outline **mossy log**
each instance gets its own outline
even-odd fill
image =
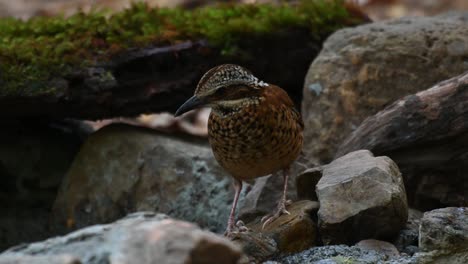
[[[440,83],[427,90],[402,98],[375,115],[366,119],[342,144],[339,148],[336,157],[340,157],[352,151],[362,149],[368,149],[376,155],[385,155],[393,159],[399,166],[405,181],[409,201],[415,207],[425,210],[448,206],[468,206],[468,201],[466,191],[466,184],[468,177],[468,72]]]
[[[141,3],[119,13],[109,14],[101,12],[81,13],[68,18],[56,17],[40,17],[25,21],[6,19],[0,20],[0,110],[1,117],[31,117],[97,119],[120,116],[130,116],[149,112],[174,111],[193,91],[201,75],[210,68],[220,63],[236,63],[247,67],[264,80],[284,87],[296,101],[300,102],[304,77],[310,63],[318,52],[324,39],[337,29],[365,22],[367,17],[353,9],[347,8],[342,1],[311,0],[295,5],[288,4],[222,5],[191,10],[151,8]]]

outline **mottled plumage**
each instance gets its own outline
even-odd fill
[[[258,99],[254,99],[248,104],[234,111],[225,110],[221,107],[214,107],[208,122],[208,134],[211,147],[218,162],[236,179],[245,180],[267,175],[288,167],[297,157],[301,151],[303,139],[302,134],[303,127],[301,118],[298,112],[294,109],[294,105],[285,92],[277,86],[269,85],[263,87]]]
[[[300,115],[295,109],[292,101],[284,90],[274,85],[269,84],[260,80],[242,66],[226,64],[211,69],[202,77],[192,98],[182,105],[176,113],[176,116],[190,110],[204,105],[213,107],[208,124],[208,137],[215,157],[222,167],[234,177],[236,192],[227,228],[227,234],[231,233],[234,227],[234,217],[236,206],[243,180],[251,179],[271,174],[282,170],[285,182],[282,198],[279,203],[277,212],[266,220],[265,225],[284,213],[288,213],[285,207],[288,170],[301,151],[303,142],[303,123]]]

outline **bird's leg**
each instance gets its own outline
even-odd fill
[[[290,203],[291,202],[286,200],[289,174],[289,167],[285,169],[283,169],[283,177],[284,181],[283,188],[283,192],[281,197],[279,201],[277,209],[275,213],[264,216],[261,220],[263,224],[262,228],[265,228],[265,226],[272,222],[284,214],[290,214],[286,209],[286,205]]]
[[[227,226],[227,228],[224,235],[229,237],[233,231],[235,226],[235,215],[237,204],[241,190],[242,190],[242,183],[240,180],[236,179],[234,179],[234,182],[235,194],[228,221]]]

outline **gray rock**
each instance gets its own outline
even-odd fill
[[[315,247],[296,254],[278,258],[277,262],[284,264],[311,263],[312,264],[339,264],[350,263],[369,264],[382,263],[389,258],[384,254],[371,250],[362,249],[356,246],[336,245],[331,246]]]
[[[446,250],[457,251],[461,250],[465,251],[468,261],[468,207],[450,207],[448,208],[437,209],[429,212],[426,212],[421,220],[419,231],[419,245],[422,251],[441,250]]]
[[[9,256],[0,256],[0,264],[82,264],[79,259],[70,255],[64,255],[42,256],[15,255]]]
[[[343,29],[331,35],[325,43],[321,52],[311,65],[304,84],[302,109],[305,125],[305,149],[310,157],[319,157],[324,163],[331,160],[339,144],[367,117],[374,114],[385,106],[399,98],[427,88],[436,83],[462,73],[468,70],[468,22],[468,13],[452,13],[452,14],[433,17],[401,18],[394,20],[372,23],[352,28]]]
[[[324,245],[344,243],[349,244],[368,238],[385,239],[396,236],[407,220],[408,209],[403,181],[397,166],[389,157],[375,157],[367,149],[353,152],[335,160],[325,167],[322,177],[317,185],[316,189],[320,205],[318,213],[319,229]]]
[[[231,201],[233,197],[230,178],[217,164],[206,141],[192,138],[181,139],[169,136],[146,129],[123,125],[110,125],[92,134],[84,144],[65,177],[53,209],[53,227],[74,226],[80,228],[91,224],[111,222],[131,212],[146,210],[157,211],[178,218],[196,223],[205,228],[215,231],[223,231],[228,217]]]
[[[57,258],[64,255],[70,255],[69,259],[77,259],[84,264],[133,263],[157,263],[164,264],[187,263],[238,263],[243,256],[241,250],[231,242],[224,238],[207,231],[203,231],[195,225],[187,222],[171,219],[164,215],[158,214],[141,212],[130,215],[112,224],[91,226],[74,232],[62,237],[51,238],[45,241],[24,245],[9,249],[0,255],[0,263],[41,263],[40,260],[49,258]],[[5,262],[17,258],[19,261],[26,258],[27,262]],[[60,264],[71,263],[79,263],[75,262],[55,262]]]

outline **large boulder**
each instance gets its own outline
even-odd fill
[[[468,13],[451,13],[434,17],[403,18],[389,21],[379,22],[341,30],[330,36],[325,43],[322,51],[310,66],[304,85],[302,109],[305,125],[305,150],[308,156],[320,158],[324,162],[331,161],[339,144],[367,117],[375,113],[398,98],[425,89],[438,82],[444,80],[468,70],[466,59],[468,55]]]
[[[91,226],[71,233],[66,236],[53,238],[40,242],[18,246],[3,252],[0,256],[0,264],[21,263],[93,264],[120,263],[139,263],[143,264],[158,263],[164,264],[181,263],[205,264],[212,263],[239,263],[243,256],[241,250],[229,240],[207,231],[203,231],[195,225],[187,222],[171,219],[164,215],[151,213],[140,212],[128,216],[111,224]]]
[[[204,140],[192,138],[178,138],[149,130],[125,125],[110,125],[91,135],[82,147],[70,168],[63,182],[53,208],[53,227],[58,228],[68,226],[78,228],[93,224],[111,222],[131,212],[145,210],[150,210],[168,214],[173,217],[195,222],[204,227],[214,231],[222,231],[225,227],[231,203],[233,197],[230,178],[217,164],[208,145]]]
[[[319,232],[324,244],[351,244],[361,240],[370,238],[381,239],[388,239],[398,234],[399,230],[403,227],[407,220],[408,210],[405,190],[402,178],[397,166],[389,157],[375,157],[367,149],[353,152],[335,160],[323,168],[323,175],[315,188],[321,206],[318,212]]]

